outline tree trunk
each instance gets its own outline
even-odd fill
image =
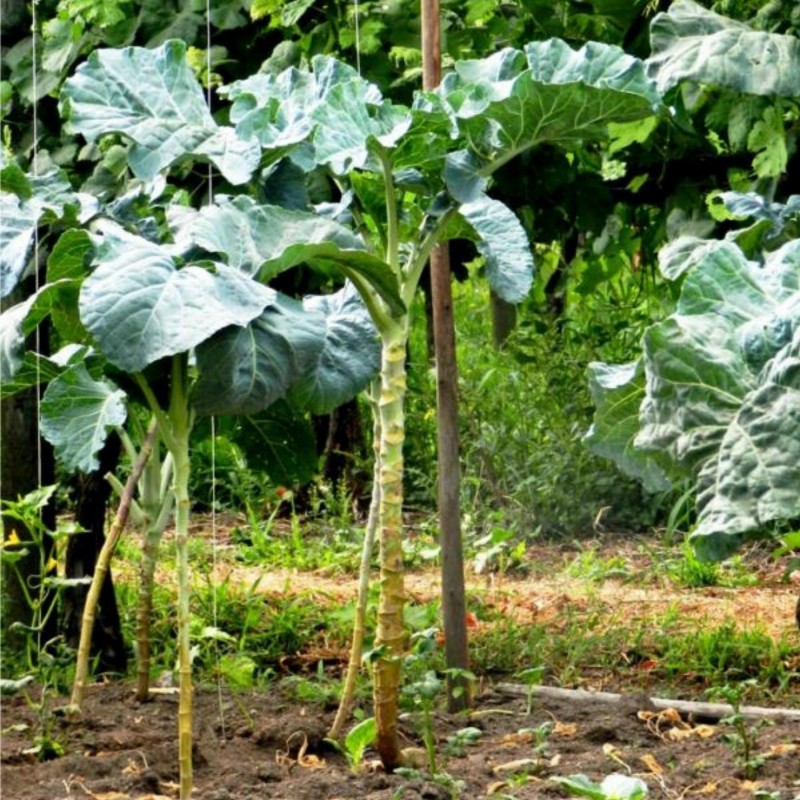
[[[119,462],[120,446],[118,437],[111,436],[100,453],[98,470],[90,474],[80,474],[73,479],[73,492],[76,523],[86,532],[69,536],[66,554],[66,578],[91,577],[94,573],[98,555],[104,544],[106,517],[111,488],[104,475],[115,470]],[[127,653],[123,637],[111,572],[108,570],[101,589],[92,638],[91,657],[99,656],[97,668],[98,673],[111,672],[124,673],[127,668]],[[69,646],[77,648],[80,638],[82,619],[89,585],[80,585],[64,590],[63,628]]]

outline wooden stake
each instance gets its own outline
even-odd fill
[[[460,524],[460,476],[457,384],[458,380],[449,257],[449,248],[445,244],[435,247],[430,260],[436,368],[437,373],[438,501],[442,572],[442,603],[447,668],[462,670],[468,669],[468,653],[463,554]],[[421,17],[423,68],[423,89],[434,89],[441,81],[441,34],[439,0],[421,0]],[[462,710],[470,703],[469,685],[462,676],[448,679],[448,707],[451,712]]]

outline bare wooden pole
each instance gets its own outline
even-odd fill
[[[446,661],[448,669],[467,670],[469,665],[466,620],[463,551],[461,537],[459,499],[460,479],[457,383],[458,379],[448,245],[442,244],[432,252],[430,260],[435,352],[437,379],[438,497],[442,574],[442,604]],[[423,89],[434,89],[441,81],[441,37],[439,0],[421,0],[421,21],[423,64]],[[448,675],[448,707],[451,712],[462,710],[470,704],[469,684],[463,676]]]

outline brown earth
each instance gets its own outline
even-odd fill
[[[223,694],[221,706],[215,690],[195,693],[195,797],[199,800],[359,800],[485,798],[492,792],[507,798],[555,798],[568,796],[548,778],[583,773],[597,781],[613,772],[637,774],[650,786],[650,798],[744,799],[752,797],[755,790],[780,791],[782,800],[790,800],[800,792],[800,730],[797,723],[766,725],[759,730],[757,751],[767,758],[753,780],[746,781],[731,749],[721,738],[726,726],[702,726],[701,721],[682,722],[667,713],[644,720],[647,699],[630,696],[617,706],[537,699],[529,717],[524,702],[488,690],[479,700],[471,718],[437,714],[435,724],[441,766],[453,779],[464,782],[460,793],[431,781],[385,774],[372,762],[359,776],[351,773],[340,756],[321,741],[333,715],[292,703],[277,688],[265,694]],[[177,797],[176,696],[162,695],[146,705],[136,703],[129,683],[110,683],[90,687],[82,720],[46,716],[51,736],[64,744],[65,756],[41,764],[25,753],[42,722],[23,697],[2,700],[1,792],[3,800],[164,800]],[[447,737],[468,724],[484,731],[478,744],[467,747],[463,756],[445,756]],[[545,751],[537,754],[530,730],[546,722],[552,727]],[[411,747],[420,744],[408,722],[403,731]]]

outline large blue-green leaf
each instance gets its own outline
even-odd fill
[[[1,193],[0,198],[0,297],[7,297],[22,278],[28,264],[28,255],[33,242],[36,227],[41,211],[11,194]]]
[[[60,170],[52,170],[40,176],[25,174],[16,168],[14,181],[8,185],[3,184],[0,193],[0,298],[8,295],[25,275],[28,268],[37,225],[65,218],[85,222],[97,212],[97,201],[86,194],[73,192],[68,180]],[[3,170],[4,174],[9,170],[10,166]]]
[[[499,297],[509,303],[520,303],[527,295],[532,284],[534,264],[531,247],[524,229],[515,214],[503,203],[485,196],[459,206],[459,212],[474,230],[478,237],[477,248],[485,258],[487,277],[492,288]]]
[[[193,390],[192,403],[200,414],[251,414],[263,410],[285,395],[307,356],[302,349],[304,339],[313,340],[317,334],[312,325],[298,325],[296,319],[289,319],[285,309],[297,302],[280,295],[277,300],[245,327],[228,327],[203,343],[197,348],[198,379]]]
[[[622,471],[642,481],[648,491],[661,491],[670,488],[670,481],[655,456],[636,447],[634,441],[639,431],[639,410],[645,395],[645,380],[642,359],[627,364],[613,365],[595,362],[589,365],[589,388],[596,408],[593,423],[583,440],[595,454],[613,460]]]
[[[76,289],[76,281],[61,280],[46,285],[20,303],[12,306],[0,314],[0,382],[10,381],[22,366],[25,352],[26,339],[46,317],[62,304],[63,293]]]
[[[393,312],[402,313],[406,310],[401,300],[395,275],[385,262],[367,251],[362,240],[349,229],[326,217],[310,212],[256,204],[248,197],[240,196],[205,208],[191,220],[183,230],[182,235],[209,252],[222,254],[231,266],[264,280],[300,263],[317,264],[323,267],[333,265],[345,274],[358,274],[367,280],[383,298]]]
[[[228,325],[243,326],[258,316],[275,298],[275,292],[228,265],[216,264],[211,268],[190,265],[179,269],[174,260],[165,249],[144,239],[116,230],[100,238],[95,271],[83,283],[80,296],[81,319],[109,360],[121,369],[136,371],[163,357],[189,351]]]
[[[28,321],[31,310],[36,300],[36,296],[32,295],[21,303],[15,305],[0,314],[0,382],[10,381],[22,366],[26,337],[36,326],[30,325]]]
[[[538,144],[547,143],[570,147],[581,141],[608,137],[608,123],[630,122],[650,117],[659,110],[661,101],[655,86],[645,75],[643,64],[617,47],[591,42],[576,52],[559,39],[528,44],[523,52],[507,49],[481,60],[456,62],[453,72],[445,77],[438,92],[450,112],[459,132],[469,144],[469,150],[477,160],[484,162],[475,178],[488,175],[515,155]],[[451,180],[449,184],[457,199],[470,199],[463,186],[458,191]],[[463,185],[463,170],[454,170]],[[416,104],[424,108],[424,99]]]
[[[800,327],[792,342],[779,351],[760,374],[756,388],[746,395],[726,429],[717,451],[701,468],[697,484],[698,523],[693,533],[692,543],[707,558],[718,559],[727,556],[739,544],[743,534],[757,532],[770,522],[800,516],[800,437],[791,433],[800,429]]]
[[[48,383],[60,374],[63,368],[55,363],[51,359],[34,352],[28,351],[23,353],[20,361],[11,378],[5,379],[0,378],[0,400],[34,386]],[[4,357],[0,355],[0,373],[6,369],[2,364]],[[2,347],[2,341],[0,337],[0,347]]]
[[[307,297],[301,302],[282,296],[246,328],[224,330],[197,349],[199,376],[192,401],[200,413],[253,413],[268,407],[287,393],[295,406],[317,413],[324,413],[353,397],[366,386],[379,368],[380,347],[376,331],[356,291],[350,285],[331,296]]]
[[[218,125],[211,116],[202,89],[186,59],[186,44],[173,39],[155,50],[133,47],[116,50],[96,50],[64,85],[61,95],[61,109],[69,131],[82,134],[89,142],[109,133],[123,134],[134,142],[128,156],[130,167],[137,177],[148,180],[177,160],[187,156],[210,159],[230,183],[241,184],[248,181],[260,161],[260,149],[255,139],[244,139],[232,128]]]
[[[795,491],[800,479],[800,441],[792,433],[800,422],[800,241],[793,241],[766,256],[762,264],[751,261],[730,241],[706,242],[689,253],[693,264],[685,273],[676,312],[647,331],[644,338],[645,395],[640,407],[639,428],[633,446],[669,459],[696,479],[698,519],[695,541],[701,553],[712,558],[726,555],[747,535],[757,534],[766,523],[800,515],[800,495]]]
[[[231,119],[242,137],[257,137],[271,160],[287,153],[307,169],[317,164],[329,165],[336,174],[344,174],[353,169],[376,168],[376,163],[369,159],[374,146],[393,148],[409,129],[413,117],[408,109],[383,100],[377,87],[361,78],[352,67],[325,56],[316,56],[312,61],[312,72],[303,72],[291,67],[278,75],[257,75],[234,84],[223,91],[232,100]],[[306,142],[314,148],[297,150],[297,146]]]
[[[40,432],[52,444],[59,459],[67,469],[88,472],[98,469],[99,465],[97,455],[105,443],[109,429],[123,425],[126,418],[125,393],[106,379],[92,379],[84,364],[77,364],[63,372],[50,382],[42,398]]]
[[[230,118],[240,136],[246,139],[255,137],[266,150],[278,155],[309,138],[313,125],[309,112],[318,99],[318,88],[314,74],[291,68],[277,75],[267,74],[257,74],[223,88],[220,93],[232,100]]]
[[[288,398],[299,407],[307,409],[316,414],[327,413],[350,399],[364,389],[380,369],[380,344],[377,332],[361,299],[350,283],[332,295],[306,297],[303,301],[303,313],[316,317],[316,346],[311,349],[302,373],[292,383]]]
[[[371,87],[360,80],[354,80],[334,86],[322,102],[316,107],[312,115],[316,125],[313,136],[316,159],[319,163],[329,165],[336,174],[343,175],[354,169],[361,169],[367,166],[372,147],[377,144],[385,148],[393,148],[410,127],[412,119],[409,110],[386,101],[377,103],[368,101]]]
[[[755,386],[755,378],[748,368],[744,353],[737,343],[736,330],[725,318],[712,314],[689,316],[675,315],[646,331],[644,342],[646,374],[646,396],[641,407],[641,430],[635,441],[636,446],[648,450],[667,453],[674,462],[687,469],[697,469],[700,464],[714,453],[745,394]]]
[[[730,232],[726,236],[748,252],[754,253],[764,249],[773,249],[789,240],[800,237],[800,195],[792,195],[783,203],[771,201],[753,192],[744,193],[729,191],[720,193],[713,199],[724,206],[724,218],[755,220],[749,227]]]
[[[756,31],[745,24],[719,15],[690,0],[675,0],[667,12],[656,15],[651,24],[651,56],[647,62],[649,72],[663,93],[685,80],[697,83],[737,90],[748,94],[791,97],[800,95],[800,40],[793,36]]]

